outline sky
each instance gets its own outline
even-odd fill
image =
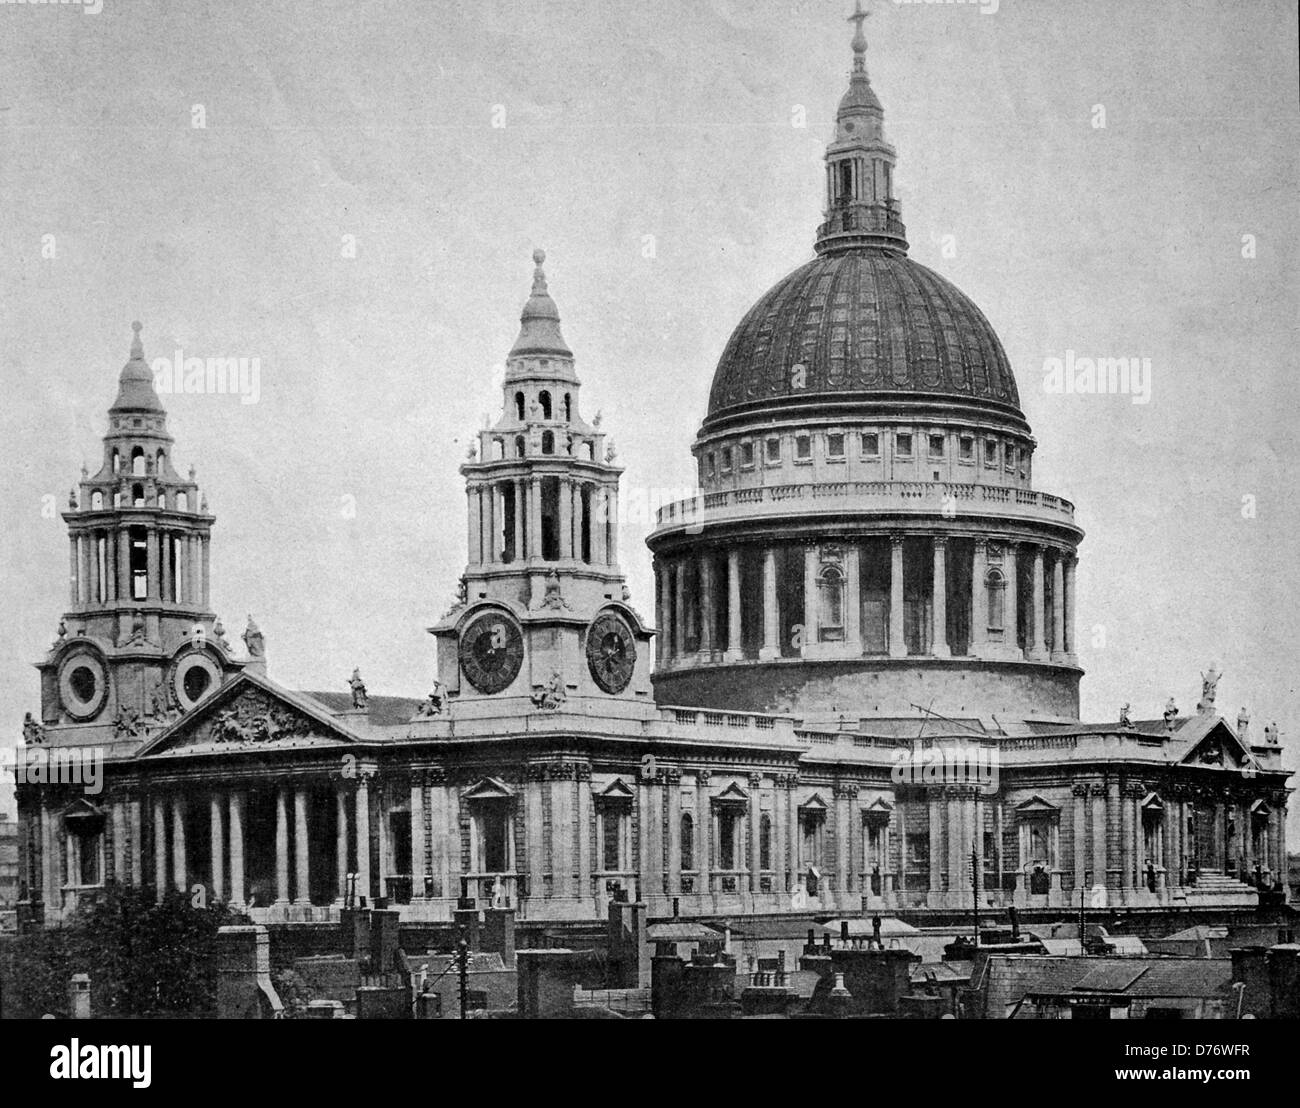
[[[502,369],[531,280],[531,251],[540,246],[583,384],[582,406],[616,441],[626,494],[692,485],[691,445],[727,335],[761,293],[810,257],[823,198],[822,156],[852,59],[843,0],[612,0],[242,3],[98,0],[88,8],[0,4],[0,433],[11,461],[0,491],[0,716],[9,742],[39,698],[36,670],[66,604],[67,534],[59,513],[84,461],[94,468],[135,318],[148,355],[258,358],[258,402],[227,395],[165,395],[179,470],[193,463],[217,519],[212,548],[213,607],[236,633],[252,612],[266,636],[271,676],[292,688],[340,690],[358,665],[373,693],[423,695],[436,674],[430,627],[449,604],[466,557],[461,463],[471,434],[500,408]],[[1077,584],[1085,720],[1156,717],[1169,696],[1191,711],[1211,660],[1222,670],[1220,710],[1282,725],[1288,767],[1300,767],[1297,592],[1296,438],[1300,136],[1294,3],[1001,0],[1000,4],[870,4],[868,65],[899,160],[896,182],[915,257],[972,296],[1003,339],[1037,443],[1035,486],[1074,500],[1084,530]],[[1150,359],[1151,398],[1053,393],[1044,386],[1046,364],[1072,356]],[[648,614],[653,598],[645,519],[626,512],[619,544],[636,605]],[[1300,842],[1300,804],[1292,804],[1291,843]]]

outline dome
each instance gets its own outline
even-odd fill
[[[155,391],[154,374],[145,358],[140,336],[142,326],[138,321],[132,324],[134,335],[129,360],[123,367],[119,380],[119,393],[110,411],[115,412],[129,411],[162,412],[163,408]]]
[[[832,403],[942,401],[993,407],[1023,423],[1015,380],[1002,345],[985,316],[967,296],[935,272],[897,252],[873,247],[824,254],[789,274],[760,299],[736,327],[717,366],[711,389],[706,425],[737,414],[807,403],[810,396]]]

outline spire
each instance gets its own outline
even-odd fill
[[[114,412],[129,411],[144,411],[161,413],[163,409],[154,387],[154,375],[146,360],[140,335],[142,324],[137,321],[132,324],[133,336],[129,359],[122,369],[119,380],[119,393],[110,411]]]
[[[543,266],[546,256],[544,250],[538,249],[532,254],[535,265],[531,294],[521,314],[521,331],[510,353],[511,358],[534,355],[552,355],[568,358],[573,357],[560,331],[560,319],[558,309],[550,295]]]
[[[883,109],[867,75],[865,59],[867,43],[862,25],[869,15],[862,9],[861,0],[855,0],[855,10],[848,20],[856,26],[851,44],[854,58],[848,89],[840,101],[836,115],[836,133],[825,154],[828,168],[826,220],[819,229],[816,246],[818,254],[868,246],[906,252],[908,246],[893,189],[894,148],[884,138]]]

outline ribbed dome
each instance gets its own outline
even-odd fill
[[[820,256],[784,278],[756,303],[733,332],[716,370],[710,395],[707,422],[738,407],[807,402],[811,395],[839,401],[882,400],[890,395],[911,394],[917,400],[950,400],[1010,406],[1019,416],[1019,399],[1014,377],[1002,346],[986,317],[966,295],[933,271],[894,251],[864,248]]]

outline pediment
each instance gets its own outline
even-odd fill
[[[84,797],[80,797],[67,806],[61,814],[64,820],[96,820],[103,819],[105,814],[103,810]]]
[[[1182,764],[1212,769],[1238,769],[1252,759],[1250,754],[1227,726],[1221,720],[1196,742],[1182,760]]]
[[[825,812],[828,807],[824,800],[818,794],[814,794],[807,800],[798,806],[802,810],[808,810]]]
[[[481,779],[477,782],[463,794],[463,799],[467,801],[507,799],[513,798],[515,794],[506,783],[498,778],[489,776]]]
[[[245,672],[140,749],[138,757],[210,755],[260,752],[269,749],[299,749],[326,746],[349,745],[358,739],[334,719],[324,706]]]
[[[609,800],[631,800],[634,796],[633,790],[620,778],[616,778],[598,795],[600,799]]]
[[[732,782],[724,789],[713,797],[714,802],[731,803],[749,803],[749,794],[736,783]]]
[[[1021,815],[1048,814],[1059,814],[1059,807],[1054,805],[1038,794],[1035,794],[1028,799],[1016,805],[1014,810]]]

